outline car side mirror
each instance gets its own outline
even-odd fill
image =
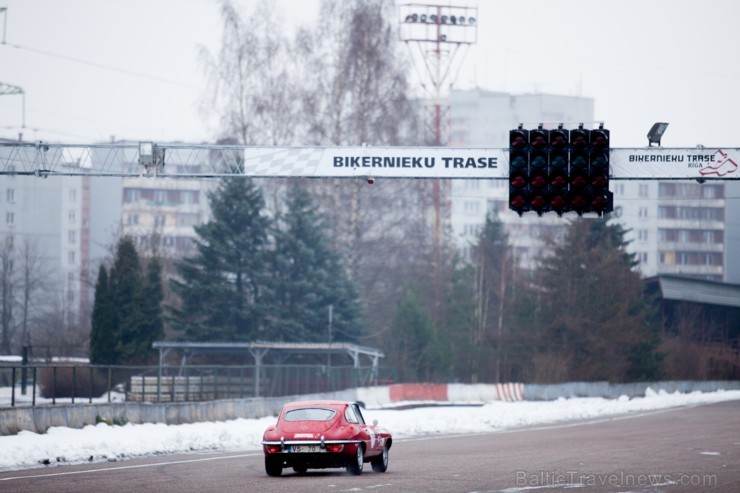
[[[377,426],[378,424],[378,420],[376,419],[374,419],[372,423],[374,425],[372,426]]]

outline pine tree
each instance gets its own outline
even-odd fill
[[[571,222],[563,242],[555,246],[553,255],[543,260],[539,271],[540,308],[539,319],[543,332],[542,349],[558,355],[567,367],[567,377],[571,379],[620,381],[640,372],[634,365],[649,365],[647,354],[654,354],[655,344],[654,330],[651,326],[651,308],[644,296],[642,283],[639,274],[634,268],[636,264],[634,256],[626,251],[623,228],[618,224],[609,224],[606,219],[586,219],[580,218]]]
[[[139,257],[132,239],[126,236],[119,240],[116,250],[113,267],[108,271],[105,266],[101,266],[96,286],[92,320],[90,351],[91,362],[95,364],[112,365],[146,363],[153,353],[152,342],[162,336],[162,312],[161,305],[162,295],[160,275],[161,271],[156,261],[148,279],[144,282]]]
[[[90,360],[91,364],[106,365],[116,364],[117,360],[115,350],[115,345],[110,342],[114,340],[115,335],[116,319],[117,314],[113,308],[110,289],[108,272],[105,266],[101,265],[95,289],[95,295],[92,316],[92,324],[90,342]]]
[[[446,329],[444,336],[449,343],[453,354],[453,371],[456,378],[462,381],[469,381],[472,375],[474,342],[473,335],[477,326],[476,317],[475,286],[475,274],[473,266],[459,258],[454,258],[452,262],[452,271],[447,289],[447,307],[446,316],[442,324]]]
[[[250,180],[240,177],[223,179],[216,192],[208,194],[213,218],[207,223],[194,228],[198,236],[196,256],[184,259],[176,265],[179,278],[171,281],[171,287],[181,300],[180,307],[172,307],[173,327],[181,331],[187,340],[198,341],[233,341],[260,338],[267,312],[265,300],[269,299],[269,287],[265,272],[265,253],[267,245],[269,220],[263,215],[264,201],[261,190]]]
[[[324,222],[307,191],[296,183],[289,189],[285,207],[286,212],[280,216],[279,226],[275,232],[275,249],[273,259],[272,319],[270,329],[273,339],[289,341],[326,341],[330,336],[332,341],[355,341],[359,332],[359,305],[356,289],[346,275],[337,253],[330,247]],[[329,332],[329,309],[332,313],[331,336]]]
[[[119,241],[114,264],[110,277],[111,299],[117,314],[115,318],[117,324],[114,328],[116,365],[131,362],[132,357],[136,355],[135,350],[138,344],[137,338],[139,333],[139,328],[143,321],[143,315],[141,311],[141,300],[142,282],[141,267],[138,254],[131,237],[126,236]]]
[[[155,353],[152,347],[153,342],[163,339],[164,333],[164,327],[162,302],[164,297],[161,275],[162,267],[158,259],[154,256],[149,262],[146,278],[141,280],[137,295],[138,309],[123,318],[130,319],[127,325],[127,330],[123,333],[122,358],[128,364],[144,364],[151,363]]]
[[[388,333],[386,346],[387,358],[398,368],[400,381],[407,382],[428,382],[441,377],[446,379],[450,361],[450,355],[447,341],[437,335],[431,316],[419,302],[413,289],[408,288],[397,304],[391,329]]]

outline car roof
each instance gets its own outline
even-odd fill
[[[285,409],[293,409],[309,407],[324,407],[337,408],[346,406],[354,404],[354,402],[337,400],[305,400],[303,401],[295,401],[287,403],[282,407]]]

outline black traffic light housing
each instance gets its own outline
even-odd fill
[[[602,126],[594,130],[586,129],[581,125],[575,129],[564,129],[562,125],[555,129],[547,130],[541,124],[537,129],[525,130],[520,124],[519,128],[510,131],[509,145],[509,180],[510,186],[509,207],[521,216],[525,212],[533,211],[541,215],[546,212],[555,212],[559,215],[569,212],[575,212],[579,215],[586,213],[604,214],[613,211],[613,196],[609,189],[610,163],[610,132]]]
[[[541,127],[530,131],[530,196],[529,201],[531,210],[536,212],[539,216],[548,211],[548,199],[549,193],[548,178],[549,156],[549,131]]]
[[[569,158],[569,131],[560,127],[549,132],[549,161],[548,174],[549,196],[548,200],[549,204],[549,210],[561,214],[565,211],[569,201],[568,190]]]
[[[602,128],[590,131],[589,162],[590,211],[598,213],[599,215],[613,211],[612,201],[612,194],[609,190],[610,159],[610,131]]]
[[[568,176],[570,197],[569,206],[569,210],[575,212],[580,215],[590,211],[589,169],[589,159],[590,155],[589,151],[590,131],[581,127],[571,130],[570,135],[570,167]]]
[[[509,142],[509,208],[515,211],[520,215],[530,210],[529,201],[529,131],[525,130],[521,128],[510,131]]]

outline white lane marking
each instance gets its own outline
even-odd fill
[[[71,471],[55,473],[50,473],[0,478],[0,481],[46,478],[50,477],[87,474],[120,470],[155,467],[167,465],[172,465],[201,462],[232,459],[262,455],[262,452],[228,456],[194,459],[146,464],[118,466],[80,471]]]

